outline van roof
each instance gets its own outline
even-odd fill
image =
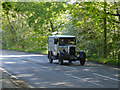
[[[75,36],[69,35],[54,35],[52,36],[48,36],[48,37],[61,38],[75,38]]]

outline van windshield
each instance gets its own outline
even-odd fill
[[[59,41],[59,45],[75,45],[76,43],[76,39],[74,38],[60,38]]]

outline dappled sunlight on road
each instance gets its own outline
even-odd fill
[[[49,84],[51,85],[56,85],[56,87],[59,85],[69,86],[70,87],[74,87],[74,85],[73,84],[69,82],[66,82],[62,81],[64,82],[57,82]]]
[[[57,85],[66,84],[66,82],[58,82],[54,83],[51,83],[51,85]]]
[[[34,75],[35,74],[21,74],[16,77],[30,77]]]
[[[17,62],[4,62],[7,64],[12,64]]]

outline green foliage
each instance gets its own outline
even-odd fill
[[[8,15],[9,13],[9,9],[10,11],[13,7],[13,3],[11,2],[3,2],[2,4],[3,10],[6,12],[4,13]]]
[[[49,24],[51,23],[49,22],[54,22],[54,19],[56,19],[60,12],[61,14],[64,10],[65,9],[63,5],[64,5],[64,3],[50,2],[33,2],[29,3],[27,2],[25,3],[24,3],[23,7],[20,8],[21,12],[25,13],[27,16],[28,23],[30,27],[33,26],[35,31],[38,31],[39,33],[39,27],[41,27],[46,24],[47,25],[49,26],[48,28],[50,27]]]
[[[71,16],[70,21],[67,25],[67,26],[66,30],[63,30],[63,34],[68,34],[75,35],[80,42],[77,46],[81,49],[79,50],[84,50],[88,53],[86,54],[89,55],[96,54],[102,56],[103,52],[103,36],[104,24],[104,20],[103,20],[106,15],[107,19],[107,50],[108,56],[115,57],[117,60],[118,54],[119,47],[118,47],[120,42],[118,36],[119,38],[120,34],[119,32],[120,26],[114,21],[119,21],[118,18],[115,18],[119,16],[117,16],[111,15],[114,14],[117,12],[118,3],[116,4],[112,2],[110,3],[105,3],[106,5],[106,12],[108,12],[110,13],[106,14],[104,12],[104,2],[82,2],[80,3],[76,3],[69,5],[68,4],[68,8],[70,12]]]
[[[2,33],[3,39],[3,43],[2,41],[3,48],[7,48],[8,47],[9,49],[20,50],[34,51],[38,51],[42,49],[43,51],[47,49],[47,38],[52,32],[57,31],[58,27],[57,27],[58,22],[54,19],[57,19],[60,13],[61,14],[62,14],[64,10],[64,3],[46,2],[18,2],[14,3],[5,2],[4,1],[2,5],[4,10],[2,14],[3,14],[3,19],[2,23],[3,23],[2,29],[3,29]],[[7,5],[9,4],[13,6],[11,6]],[[5,13],[9,11],[9,13]]]

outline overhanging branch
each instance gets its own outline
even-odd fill
[[[114,22],[119,23],[120,23],[120,21],[113,20]]]
[[[119,12],[118,14],[112,14],[108,12],[105,14],[109,14],[115,16],[120,16]]]

